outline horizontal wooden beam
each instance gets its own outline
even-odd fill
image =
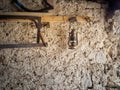
[[[36,13],[32,12],[0,12],[0,15],[14,15],[27,16],[39,16],[37,17],[42,16],[43,16],[46,15],[44,16],[49,15],[54,15],[51,13],[40,13],[34,12]]]
[[[68,20],[72,17],[75,17],[73,16],[57,16],[53,15],[50,13],[40,13],[26,12],[0,12],[0,15],[10,15],[23,16],[34,16],[41,17],[41,22],[65,22],[70,21]],[[89,17],[85,17],[75,16],[76,17],[78,23],[79,22],[86,22],[87,21],[86,18],[91,20],[93,18]],[[12,20],[11,19],[7,20],[0,20],[0,22],[6,21],[11,22],[32,22],[29,20],[22,20],[16,19]]]

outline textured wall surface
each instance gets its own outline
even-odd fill
[[[68,35],[70,23],[69,22],[61,23],[50,23],[50,28],[46,27],[42,27],[42,32],[46,41],[48,42],[48,47],[34,48],[27,48],[5,49],[1,49],[0,52],[0,90],[120,90],[120,12],[119,10],[115,12],[114,16],[107,21],[105,19],[105,6],[107,5],[103,5],[93,2],[79,1],[73,0],[70,2],[62,0],[57,0],[55,7],[54,15],[70,15],[91,16],[95,18],[93,20],[86,23],[74,23],[70,26],[78,30],[78,35],[79,43],[76,49],[70,50],[67,45],[68,39]],[[36,29],[33,23],[0,23],[0,44],[7,43],[26,43],[35,42]],[[15,11],[12,6],[8,11]]]

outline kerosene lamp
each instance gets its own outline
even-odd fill
[[[75,29],[71,27],[71,23],[72,24],[77,21],[76,18],[77,17],[73,17],[69,19],[70,24],[69,29],[69,36],[68,43],[69,49],[75,49],[75,48],[78,44],[78,33],[76,29],[75,31]]]

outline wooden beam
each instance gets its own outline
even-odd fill
[[[36,13],[32,12],[0,12],[0,15],[14,15],[27,16],[38,16],[39,17],[40,16],[53,15],[52,13],[40,13],[34,12]]]
[[[14,15],[19,16],[17,15],[22,16],[34,16],[41,17],[41,22],[65,22],[69,21],[70,18],[75,16],[57,16],[53,15],[50,13],[40,13],[26,12],[0,12],[0,15]],[[12,20],[11,19],[7,20],[0,20],[0,22],[4,21],[13,22],[32,22],[29,20],[22,20],[16,19]],[[91,17],[84,17],[76,16],[77,22],[86,22],[86,18],[89,19],[91,19]]]

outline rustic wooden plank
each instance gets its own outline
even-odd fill
[[[70,18],[74,16],[56,16],[49,13],[40,13],[26,12],[0,12],[0,15],[14,15],[18,16],[16,15],[23,16],[34,16],[41,17],[41,22],[65,22],[69,21]],[[8,19],[10,20],[0,20],[0,22],[4,21],[13,22],[32,22],[29,20],[22,20],[16,19],[12,20]],[[84,17],[76,16],[77,21],[80,22],[86,22],[86,21],[86,17]],[[87,17],[89,19],[91,19],[91,17]]]
[[[14,23],[19,22],[33,22],[30,20],[26,20],[14,19],[10,19],[6,20],[0,20],[0,22],[13,22],[11,23],[16,22]]]
[[[40,13],[34,12],[36,13],[32,12],[0,12],[0,15],[13,15],[26,16],[39,16],[37,17],[41,16],[39,17],[43,16],[48,15],[54,15],[51,13]]]

